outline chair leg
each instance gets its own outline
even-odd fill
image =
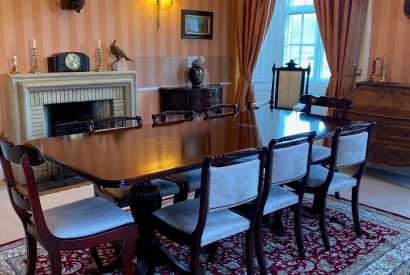
[[[103,269],[103,264],[99,256],[98,251],[96,247],[91,247],[93,248],[89,248],[91,255],[98,269],[101,270]]]
[[[295,236],[299,254],[299,256],[301,259],[305,259],[305,254],[303,242],[303,236],[301,228],[301,204],[297,204],[293,206],[294,214],[294,228]]]
[[[252,275],[255,274],[254,263],[254,250],[253,252],[254,246],[254,237],[255,231],[253,227],[250,228],[250,229],[246,231],[246,245],[245,243],[246,249],[246,263],[247,273],[248,275]]]
[[[274,212],[274,221],[273,226],[272,228],[274,233],[275,233],[279,236],[283,237],[285,235],[284,230],[283,222],[282,221],[283,209],[280,209]]]
[[[200,249],[199,244],[192,244],[190,248],[190,273],[193,274],[200,274],[200,262],[199,264]]]
[[[27,231],[25,226],[26,245],[27,253],[27,273],[28,275],[32,275],[36,273],[36,269],[37,249],[37,242]]]
[[[194,193],[195,198],[198,198],[200,195],[200,189],[196,189],[198,190],[195,190],[195,195]]]
[[[356,185],[352,190],[352,213],[355,230],[356,233],[359,238],[361,236],[361,232],[359,214],[358,209],[359,205],[358,204],[359,193],[359,189]]]
[[[187,200],[189,191],[187,188],[180,188],[180,192],[174,195],[174,203],[175,203]]]
[[[218,241],[215,242],[210,244],[206,247],[206,251],[208,254],[208,259],[206,260],[210,261],[212,261],[216,258],[215,257],[218,247]]]
[[[268,274],[266,267],[265,258],[263,248],[263,242],[262,229],[261,231],[262,225],[262,217],[256,222],[255,237],[255,245],[256,255],[259,267],[260,273],[260,274],[264,275]]]
[[[123,250],[122,259],[123,269],[123,273],[127,275],[132,275],[133,273],[133,263],[135,248],[136,240],[136,236],[130,232],[123,240]]]
[[[335,192],[335,197],[336,199],[340,199],[341,197],[340,196],[340,192]]]
[[[49,252],[50,263],[51,267],[51,274],[54,275],[61,275],[62,273],[62,267],[60,251],[56,250],[52,251],[51,249]]]
[[[323,243],[325,247],[325,250],[328,251],[330,250],[330,245],[327,233],[326,220],[326,194],[319,194],[321,195],[317,197],[318,201],[319,199],[318,203],[320,206],[319,213],[319,217],[320,229]],[[315,198],[316,199],[316,195]]]

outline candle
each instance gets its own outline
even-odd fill
[[[15,54],[14,53],[12,60],[13,58],[13,66],[17,66],[17,58]]]
[[[33,48],[37,48],[36,45],[36,40],[34,37],[32,41],[32,46]]]
[[[98,40],[98,49],[101,49],[101,40]]]

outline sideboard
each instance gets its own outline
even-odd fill
[[[389,83],[361,82],[357,84],[355,89],[346,96],[353,101],[353,107],[349,114],[349,118],[356,120],[376,122],[376,126],[373,131],[369,149],[369,161],[377,163],[382,163],[394,166],[410,166],[410,84]]]
[[[186,86],[172,87],[163,87],[159,88],[160,96],[160,101],[161,111],[178,110],[192,110],[198,113],[204,112],[209,105],[219,104],[222,103],[222,99],[223,93],[222,85],[218,84],[210,84],[208,85],[202,85],[199,87]]]

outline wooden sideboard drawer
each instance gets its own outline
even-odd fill
[[[369,160],[373,162],[384,163],[395,166],[410,166],[410,144],[406,143],[403,143],[395,141],[391,141],[374,138],[372,138],[370,143],[369,150]]]
[[[182,86],[180,87],[170,87],[168,88],[164,87],[159,89],[160,93],[161,105],[161,111],[165,111],[178,109],[185,110],[192,110],[198,113],[204,112],[209,105],[220,104],[222,103],[223,90],[221,84],[215,84],[213,85],[209,85],[197,87]]]
[[[375,127],[372,132],[372,136],[382,138],[406,142],[410,142],[410,122],[380,117],[376,116],[359,114],[351,113],[349,116],[350,119],[357,121],[367,121],[376,123]]]

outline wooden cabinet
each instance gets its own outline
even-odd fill
[[[384,83],[378,83],[360,82],[356,87],[347,97],[353,101],[353,107],[349,114],[350,119],[365,121],[372,121],[376,122],[376,126],[372,134],[369,151],[369,160],[373,162],[389,164],[395,166],[410,166],[410,84]]]
[[[160,94],[160,101],[161,111],[176,110],[192,110],[198,113],[205,111],[208,106],[222,103],[222,96],[223,90],[221,84],[213,84],[211,85],[202,85],[199,87],[182,86],[178,87],[163,87],[159,88]]]

